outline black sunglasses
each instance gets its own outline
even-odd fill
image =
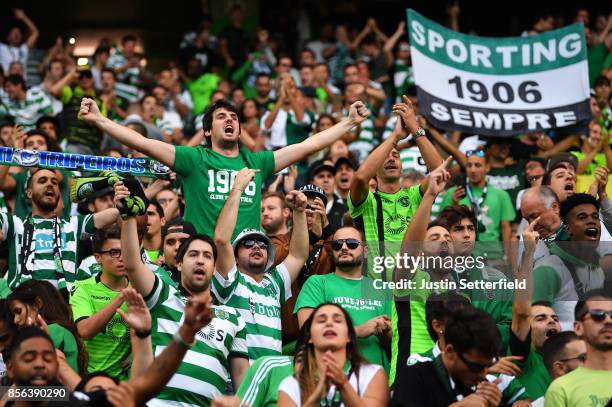
[[[353,238],[348,238],[350,239],[338,239],[333,241],[332,244],[332,248],[334,251],[338,251],[342,249],[343,245],[346,243],[347,247],[350,249],[355,249],[362,243],[358,240]]]
[[[488,369],[492,366],[498,361],[495,357],[490,363],[486,364],[482,364],[470,361],[467,360],[461,353],[457,352],[458,356],[471,372],[475,373],[479,373],[483,371],[484,370]]]
[[[256,245],[259,248],[267,249],[269,245],[265,242],[259,240],[247,239],[249,240],[244,240],[242,243],[243,246],[250,249]]]
[[[599,323],[604,322],[607,314],[610,318],[612,321],[612,310],[594,309],[584,314],[583,319],[588,314],[590,315],[591,319],[595,322]]]

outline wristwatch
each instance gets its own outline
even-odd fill
[[[419,127],[417,131],[415,133],[411,133],[411,134],[415,140],[418,138],[426,135],[425,129],[421,127]]]

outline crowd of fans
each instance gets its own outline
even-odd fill
[[[69,405],[156,406],[520,406],[607,406],[612,398],[612,207],[607,179],[612,166],[612,16],[593,16],[581,8],[574,19],[584,24],[588,53],[592,121],[577,126],[500,138],[435,129],[420,114],[404,21],[389,36],[370,18],[361,30],[322,22],[319,37],[303,41],[293,53],[279,52],[281,39],[260,26],[252,36],[243,27],[243,9],[233,6],[230,25],[214,33],[210,17],[183,37],[175,60],[157,72],[149,71],[139,39],[127,34],[117,44],[102,38],[87,64],[77,64],[73,45],[60,39],[46,52],[35,48],[40,31],[23,10],[14,10],[16,20],[0,47],[0,143],[3,147],[117,157],[149,157],[173,169],[168,177],[136,179],[121,173],[86,174],[72,170],[0,165],[0,333],[2,405],[56,405],[57,401],[14,400],[12,391],[27,387],[65,386]],[[555,29],[555,18],[543,14],[522,34],[530,35]],[[449,27],[459,32],[461,10],[456,3],[447,8]],[[74,198],[81,189],[92,193],[81,203]],[[405,258],[422,259],[421,263],[399,264]]]

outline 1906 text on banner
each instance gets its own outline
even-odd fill
[[[538,130],[570,126],[590,119],[588,70],[586,45],[582,24],[575,24],[542,34],[525,37],[499,38],[487,38],[468,35],[450,30],[426,18],[410,9],[408,13],[409,40],[419,100],[419,110],[436,127],[494,136],[505,136]]]

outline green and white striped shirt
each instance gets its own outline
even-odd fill
[[[146,404],[151,407],[182,406],[209,406],[214,398],[225,393],[226,385],[230,378],[230,357],[247,357],[246,331],[244,322],[235,310],[225,306],[213,306],[214,319],[196,335],[196,342],[186,354],[178,369],[166,386],[155,398]],[[153,334],[152,338],[154,353],[156,357],[172,342],[173,338],[184,318],[184,312],[188,294],[175,288],[162,280],[156,275],[153,290],[145,299],[151,313],[153,322],[152,330]]]
[[[349,151],[353,153],[357,159],[359,163],[364,162],[368,155],[374,148],[377,141],[376,139],[374,123],[372,119],[368,118],[361,123],[358,133],[357,139],[348,145]]]
[[[54,112],[51,101],[45,93],[39,88],[27,89],[24,101],[17,101],[13,100],[5,93],[0,96],[0,119],[10,116],[14,118],[14,122],[23,126],[25,131],[35,128],[36,122],[39,118],[45,115],[50,115]]]
[[[14,289],[22,282],[33,278],[39,280],[47,280],[59,289],[70,289],[76,278],[76,256],[81,235],[95,232],[93,215],[80,216],[72,216],[67,220],[55,218],[42,218],[38,216],[29,217],[23,220],[14,215],[0,213],[0,225],[4,240],[9,240],[9,269],[7,278],[10,288]],[[34,228],[31,239],[30,252],[27,258],[23,258],[22,247],[25,229],[27,222]],[[55,246],[59,246],[61,258],[56,258]],[[21,266],[25,261],[27,272],[24,274]]]
[[[251,362],[262,356],[280,355],[282,350],[281,305],[291,297],[291,279],[286,266],[282,263],[265,273],[261,282],[257,282],[249,276],[238,271],[236,265],[230,272],[226,281],[220,273],[215,272],[212,282],[211,288],[219,302],[238,311],[246,323],[247,331],[247,343],[249,351],[249,358]]]

